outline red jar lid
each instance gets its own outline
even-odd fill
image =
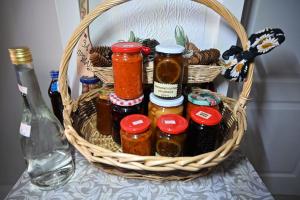
[[[220,112],[214,108],[210,107],[196,107],[198,108],[193,108],[190,112],[190,116],[193,121],[199,124],[208,125],[206,126],[211,126],[219,124],[222,118],[222,116]]]
[[[157,127],[163,132],[170,134],[179,134],[183,132],[187,129],[188,125],[188,123],[186,119],[179,115],[175,114],[167,114],[159,117],[157,121]]]
[[[121,129],[128,133],[137,134],[143,133],[148,130],[151,124],[151,123],[150,119],[146,116],[139,114],[131,114],[133,115],[129,115],[122,119],[120,123],[121,127]]]
[[[125,107],[129,106],[133,106],[137,104],[139,104],[143,101],[144,95],[143,95],[140,97],[136,99],[128,100],[121,99],[118,97],[117,97],[115,93],[110,93],[109,98],[112,103],[119,106],[123,106]]]
[[[116,43],[112,45],[112,52],[115,53],[136,53],[141,52],[142,48],[142,44],[135,42],[118,42],[120,43]]]

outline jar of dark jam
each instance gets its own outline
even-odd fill
[[[112,133],[112,118],[111,113],[112,107],[111,103],[109,99],[109,94],[113,92],[113,86],[104,86],[100,89],[96,104],[97,116],[97,128],[100,134],[107,135],[111,135]]]
[[[125,153],[136,154],[134,155],[148,156],[152,155],[153,151],[152,150],[152,144],[151,137],[152,133],[150,128],[151,124],[150,119],[144,115],[138,114],[134,114],[132,115],[126,116],[126,117],[122,119],[120,124],[121,126],[121,141],[122,151]]]
[[[188,123],[185,118],[179,115],[175,114],[167,114],[160,117],[159,117],[157,121],[156,140],[156,151],[159,155],[164,156],[171,157],[182,156],[184,151],[185,145],[186,136],[186,132],[185,132],[188,127]]]
[[[190,119],[187,137],[186,146],[186,151],[185,155],[190,156],[194,156],[208,152],[213,151],[215,148],[217,140],[222,131],[220,124],[222,117],[221,113],[216,109],[209,107],[197,107],[199,108],[194,108],[190,111],[190,115],[191,119]]]
[[[180,97],[182,92],[182,86],[184,71],[184,60],[183,55],[184,47],[177,45],[157,45],[155,48],[156,52],[154,60],[154,73],[153,77],[154,83],[154,95],[158,97],[168,99],[172,99]]]
[[[116,93],[111,93],[110,96],[110,100],[112,104],[112,135],[113,139],[117,144],[121,144],[120,133],[120,128],[121,130],[120,124],[121,120],[125,117],[132,114],[142,114],[143,110],[143,106],[142,104],[143,100],[143,96],[140,97],[136,99],[130,100],[124,100],[119,98],[114,94]]]

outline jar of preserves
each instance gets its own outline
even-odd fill
[[[188,100],[186,108],[186,117],[188,121],[190,117],[190,111],[194,108],[203,107],[201,106],[211,107],[221,111],[222,106],[221,105],[221,101],[220,97],[216,95],[212,92],[210,90],[200,89],[201,90],[196,90],[192,92],[188,95]]]
[[[185,132],[188,127],[188,123],[185,118],[179,115],[173,114],[166,114],[168,115],[163,115],[159,118],[157,122],[156,141],[156,151],[159,155],[164,156],[171,157],[182,156],[184,151],[185,145],[186,136],[186,132]]]
[[[112,57],[112,61],[114,81],[114,89],[116,94],[119,98],[127,100],[128,99],[135,99],[140,97],[143,93],[142,77],[143,65],[142,46],[140,43],[132,42],[120,42],[112,45],[112,50],[113,54]]]
[[[90,91],[90,90],[94,89],[99,88],[101,87],[101,83],[99,78],[95,76],[93,77],[83,76],[80,78],[80,82],[82,83],[82,94],[83,94]]]
[[[136,99],[130,100],[124,100],[117,97],[115,93],[111,93],[110,96],[110,100],[112,104],[112,137],[114,141],[118,144],[121,144],[120,133],[120,123],[123,118],[129,115],[134,114],[142,114],[143,110],[143,106],[142,104],[143,100],[143,96],[140,97]]]
[[[112,118],[111,113],[112,107],[111,103],[109,99],[109,94],[113,92],[113,87],[111,86],[103,86],[99,92],[98,98],[96,103],[97,117],[97,128],[100,134],[107,135],[111,135],[112,133]]]
[[[208,152],[213,151],[215,148],[218,136],[221,134],[221,128],[220,124],[222,117],[219,111],[213,108],[209,107],[197,107],[199,108],[194,108],[190,111],[190,115],[191,119],[190,119],[186,145],[186,155],[190,156],[194,156]]]
[[[153,77],[154,83],[154,94],[158,97],[168,99],[172,99],[180,97],[182,93],[182,86],[184,71],[184,60],[183,55],[184,47],[177,45],[157,45],[155,48],[156,52],[154,60],[154,73]]]
[[[122,119],[120,124],[121,126],[121,142],[122,150],[124,153],[128,153],[137,155],[146,156],[150,156],[152,153],[151,135],[152,135],[150,127],[151,123],[149,118],[143,115],[139,114],[134,114],[126,117]]]
[[[156,127],[156,123],[158,118],[162,115],[169,114],[173,114],[182,115],[183,113],[183,100],[184,100],[183,96],[178,97],[180,98],[169,100],[163,99],[156,97],[152,92],[150,95],[150,101],[148,105],[148,116],[151,120],[152,130],[154,131]]]

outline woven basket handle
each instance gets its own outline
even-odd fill
[[[80,37],[86,28],[99,16],[113,7],[129,1],[130,0],[106,0],[98,5],[98,6],[83,19],[70,38],[64,51],[60,65],[59,85],[64,106],[69,111],[72,100],[68,93],[67,80],[67,74],[69,61],[71,57],[73,50],[77,43]],[[248,39],[247,35],[244,28],[232,13],[220,3],[216,0],[192,0],[195,2],[205,5],[210,8],[223,17],[226,22],[234,29],[238,36],[242,44],[244,50],[246,50]],[[236,111],[239,106],[243,107],[245,106],[248,96],[250,92],[253,80],[253,71],[254,65],[252,62],[249,66],[248,78],[244,85],[236,105],[235,108]]]

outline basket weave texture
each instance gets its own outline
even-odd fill
[[[106,0],[99,5],[84,18],[72,35],[63,54],[60,67],[59,85],[64,106],[64,116],[65,134],[70,143],[89,161],[95,164],[110,173],[126,176],[130,178],[137,178],[159,180],[172,180],[191,179],[205,174],[208,170],[216,166],[228,157],[239,145],[246,129],[246,122],[245,105],[252,85],[253,75],[253,62],[249,66],[248,80],[244,83],[243,88],[237,100],[223,96],[221,97],[224,104],[223,117],[228,128],[228,132],[227,136],[221,145],[214,151],[196,156],[192,157],[173,157],[151,156],[140,156],[123,153],[111,143],[111,138],[106,137],[95,140],[91,137],[84,137],[84,135],[98,135],[95,126],[94,113],[92,112],[88,115],[76,115],[82,106],[88,106],[93,107],[91,103],[96,96],[97,90],[92,91],[86,94],[82,95],[76,100],[72,100],[67,91],[67,78],[68,64],[72,54],[73,50],[82,34],[92,21],[102,14],[115,6],[119,5],[129,0]],[[223,17],[226,22],[232,27],[237,34],[241,42],[244,49],[246,49],[248,38],[246,33],[243,27],[235,17],[221,4],[216,0],[194,0],[194,2],[200,3],[210,8]]]

